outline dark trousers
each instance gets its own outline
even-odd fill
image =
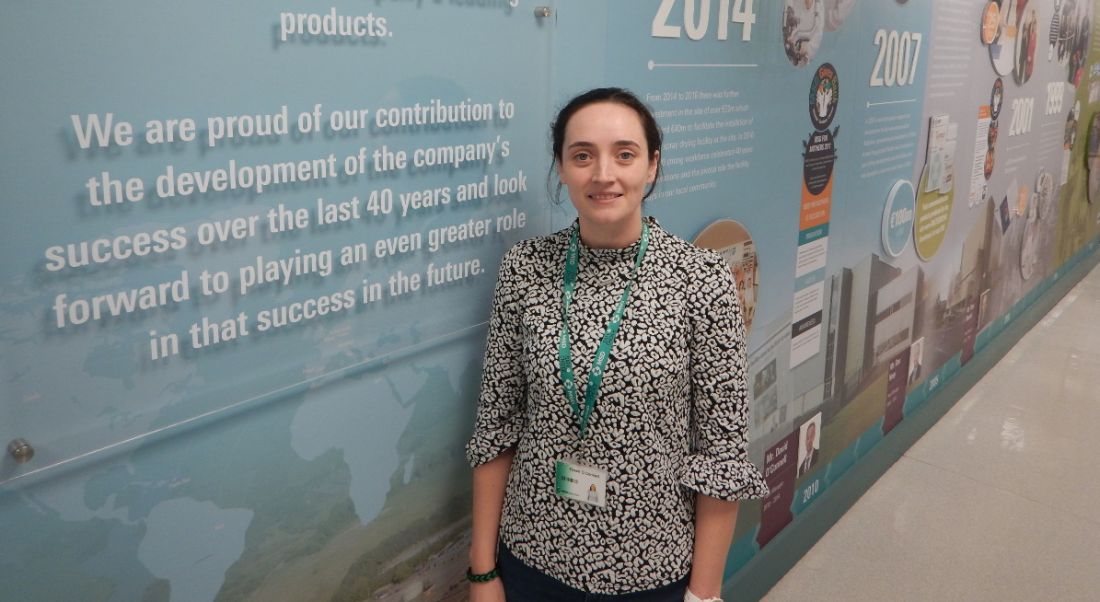
[[[513,555],[501,541],[499,547],[498,568],[508,602],[683,602],[688,582],[688,577],[656,589],[628,594],[612,595],[588,593],[571,587],[525,564]]]

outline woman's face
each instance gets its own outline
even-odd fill
[[[640,223],[642,199],[648,184],[655,180],[659,156],[650,156],[641,119],[633,109],[618,103],[602,102],[588,105],[575,112],[566,125],[562,153],[558,165],[561,182],[567,187],[571,201],[578,213],[583,228],[611,231]]]

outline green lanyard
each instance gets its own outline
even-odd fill
[[[588,421],[595,406],[596,400],[613,344],[619,329],[633,284],[649,243],[649,225],[643,221],[641,240],[637,256],[628,281],[596,353],[588,378],[585,394],[585,405],[583,409],[579,405],[572,361],[568,314],[575,288],[579,269],[579,228],[575,227],[572,232],[567,253],[563,282],[563,295],[562,312],[563,324],[559,338],[559,359],[561,375],[566,395],[574,414],[578,418],[581,438],[585,437]]]

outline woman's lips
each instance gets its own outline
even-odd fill
[[[618,193],[594,193],[588,195],[588,198],[594,201],[599,202],[604,202],[614,200],[622,196],[622,194]]]

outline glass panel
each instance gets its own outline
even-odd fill
[[[0,181],[4,181],[7,213],[0,245],[3,410],[0,441],[23,436],[37,447],[32,463],[0,463],[0,484],[217,417],[462,338],[482,336],[499,257],[513,242],[548,229],[550,218],[541,188],[546,170],[545,127],[549,95],[550,20],[503,2],[395,2],[284,14],[262,2],[166,5],[129,1],[103,6],[40,3],[10,8],[5,17],[4,56],[0,76],[9,92],[0,121]]]

